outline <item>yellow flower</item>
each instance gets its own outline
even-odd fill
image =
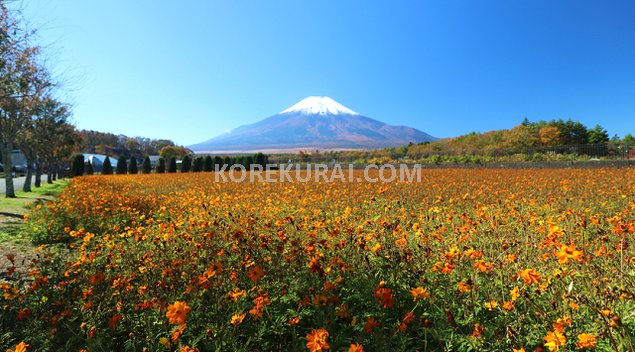
[[[489,309],[487,310],[491,310],[490,311],[496,308],[498,305],[497,301],[493,300],[490,301],[485,303],[485,307]]]
[[[520,289],[519,291],[518,287],[514,287],[511,291],[510,289],[511,300],[515,302],[520,295]]]
[[[565,345],[566,343],[566,338],[563,334],[562,332],[556,330],[552,332],[548,332],[547,336],[543,339],[546,341],[545,346],[549,348],[550,351],[559,351],[559,348]]]
[[[236,314],[231,317],[231,324],[234,325],[238,325],[242,323],[246,315],[244,313],[242,314]]]
[[[169,349],[171,346],[169,339],[165,337],[161,337],[159,340],[160,344],[164,346],[165,348]]]

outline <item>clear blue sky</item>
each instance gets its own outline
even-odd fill
[[[201,142],[238,126],[264,119],[311,95],[327,95],[355,111],[390,124],[410,125],[440,138],[513,127],[526,117],[533,121],[558,118],[578,120],[592,128],[598,122],[612,134],[635,133],[635,1],[535,0],[397,0],[393,1],[349,0],[28,0],[23,3],[25,17],[40,30],[41,43],[49,45],[50,61],[63,79],[68,98],[74,105],[74,121],[79,128],[155,138],[167,138],[184,145]]]

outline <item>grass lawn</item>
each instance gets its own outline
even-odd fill
[[[39,203],[54,199],[68,184],[68,180],[58,180],[51,184],[45,182],[38,188],[32,187],[32,192],[28,192],[16,191],[16,198],[7,198],[3,195],[0,195],[0,243],[9,242],[13,242],[24,243],[27,239],[22,235],[20,230],[23,224],[23,216]]]

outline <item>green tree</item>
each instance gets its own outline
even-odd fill
[[[170,173],[176,173],[177,171],[177,165],[176,158],[172,157],[169,160],[169,162],[167,172]]]
[[[86,175],[93,175],[94,173],[93,166],[92,168],[92,164],[88,159],[85,164],[84,171]]]
[[[6,5],[6,1],[0,1],[0,139],[0,147],[5,170],[11,170],[13,166],[12,161],[12,153],[19,135],[34,115],[35,107],[40,100],[53,85],[49,78],[49,73],[39,59],[41,48],[31,45],[32,31],[20,23]],[[5,172],[5,197],[10,198],[16,198],[12,173]]]
[[[196,157],[195,158],[192,165],[192,171],[195,172],[199,172],[203,171],[204,161],[204,157],[200,156]]]
[[[133,155],[130,160],[130,162],[128,170],[130,174],[138,174],[138,167],[136,158]]]
[[[630,146],[635,145],[635,137],[633,137],[633,135],[629,133],[630,134],[626,134],[623,139],[623,142]]]
[[[222,168],[222,167],[224,163],[223,158],[222,158],[219,156],[215,156],[213,160],[214,170],[215,171],[218,167],[218,169]]]
[[[122,155],[118,159],[116,168],[117,174],[126,174],[128,170],[127,162],[125,157],[126,156]]]
[[[255,164],[261,165],[264,168],[267,163],[267,157],[262,153],[260,152],[255,155]]]
[[[109,175],[113,174],[113,171],[112,166],[110,160],[111,159],[107,156],[104,161],[102,169],[102,174],[105,175]]]
[[[159,157],[157,164],[156,172],[159,173],[165,173],[166,171],[166,163],[164,158],[163,157]]]
[[[608,142],[609,141],[609,137],[608,133],[603,127],[598,124],[592,129],[588,131],[588,136],[589,134],[588,140],[589,144],[603,144]]]
[[[210,172],[214,170],[214,166],[213,159],[210,155],[207,155],[204,160],[203,167],[203,171],[208,172]]]
[[[190,171],[192,167],[192,159],[189,155],[185,155],[182,160],[181,163],[181,165],[180,172],[184,173],[186,172],[190,172]]]
[[[142,166],[142,170],[143,174],[150,174],[152,169],[151,161],[148,155],[144,159]]]
[[[73,157],[71,167],[71,172],[73,177],[82,176],[84,172],[84,168],[85,164],[84,155],[82,154],[77,154]]]
[[[17,136],[16,140],[19,148],[23,151],[27,162],[27,170],[23,188],[24,192],[31,192],[31,179],[34,173],[35,179],[34,183],[35,187],[40,187],[43,169],[41,164],[47,164],[50,170],[54,169],[61,164],[60,160],[66,159],[79,142],[79,136],[74,127],[67,122],[70,112],[67,106],[47,95],[33,106],[32,117]]]
[[[584,144],[589,143],[589,134],[586,126],[578,121],[574,121],[570,119],[566,121],[559,119],[548,124],[558,128],[560,131],[561,144],[569,145]]]

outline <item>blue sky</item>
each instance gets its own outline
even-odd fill
[[[132,0],[24,0],[24,15],[32,27],[39,28],[40,43],[47,46],[49,62],[63,82],[62,93],[74,106],[74,121],[79,128],[155,138],[167,138],[184,145],[201,142],[240,125],[252,123],[279,112],[307,96],[325,95],[362,114],[391,124],[408,125],[441,138],[513,127],[526,117],[531,120],[571,118],[592,127],[598,122],[612,134],[635,133],[635,1],[535,0],[410,0],[381,1],[363,0]]]

